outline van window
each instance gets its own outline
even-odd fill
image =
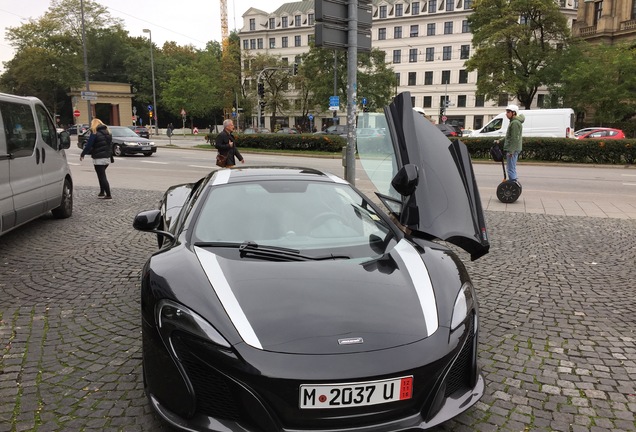
[[[0,115],[2,116],[4,125],[4,132],[6,137],[7,147],[7,151],[14,158],[31,156],[34,152],[36,141],[36,128],[31,109],[29,105],[19,104],[8,102],[0,102]]]
[[[483,128],[482,133],[491,132],[497,131],[501,129],[503,124],[503,119],[501,118],[496,118],[488,124]]]
[[[57,150],[57,132],[55,127],[50,117],[44,107],[40,105],[36,105],[36,114],[40,128],[41,133],[43,141],[52,148]]]

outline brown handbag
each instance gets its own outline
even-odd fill
[[[220,153],[217,153],[216,158],[216,165],[220,167],[226,167],[227,161],[227,156]]]

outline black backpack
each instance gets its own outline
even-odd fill
[[[504,155],[504,154],[501,148],[497,143],[490,148],[490,154],[493,160],[497,162],[499,162],[503,161]]]

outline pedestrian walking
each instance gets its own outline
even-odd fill
[[[511,181],[517,181],[518,179],[516,167],[519,154],[522,150],[522,137],[523,123],[526,117],[522,114],[518,114],[519,108],[517,105],[511,104],[506,107],[506,117],[509,119],[510,123],[507,130],[503,149],[506,155],[508,179]]]
[[[219,154],[225,157],[225,167],[232,167],[236,165],[236,159],[237,159],[244,164],[245,160],[236,146],[233,134],[234,128],[234,123],[230,118],[223,121],[223,131],[218,134],[216,139],[215,146]]]
[[[90,131],[91,132],[87,142],[80,156],[80,161],[83,161],[85,155],[90,154],[93,160],[94,168],[96,172],[100,188],[99,198],[112,200],[110,186],[106,174],[106,170],[110,163],[115,161],[112,155],[112,137],[108,128],[101,120],[94,118],[91,123]]]

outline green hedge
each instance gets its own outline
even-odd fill
[[[523,142],[523,150],[520,158],[527,160],[562,162],[620,164],[636,164],[636,139],[613,140],[593,139],[582,140],[563,138],[538,138],[524,137]],[[467,145],[472,158],[490,158],[489,150],[496,138],[475,138],[465,137],[460,139]]]
[[[343,146],[346,146],[346,140],[337,135],[290,134],[283,134],[271,133],[269,134],[235,134],[236,142],[239,148],[245,148],[271,150],[302,151],[337,152],[341,152]],[[217,134],[208,134],[207,136],[212,144],[215,141]]]

